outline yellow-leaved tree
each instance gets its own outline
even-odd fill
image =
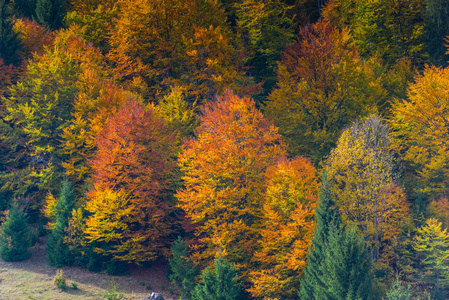
[[[396,101],[392,107],[393,115],[389,121],[393,129],[394,143],[398,151],[411,168],[418,180],[414,187],[415,192],[423,193],[430,198],[436,198],[442,195],[447,195],[449,191],[449,146],[447,142],[449,138],[449,120],[447,114],[449,110],[449,68],[443,69],[432,67],[427,67],[422,75],[417,75],[414,82],[408,88],[406,99]]]
[[[314,210],[317,203],[318,185],[316,170],[309,160],[302,157],[298,157],[292,160],[282,157],[275,166],[268,168],[265,175],[266,181],[264,192],[259,247],[255,252],[253,260],[258,265],[250,273],[250,279],[252,286],[249,290],[254,297],[268,299],[296,299],[299,282],[306,264],[306,256],[308,252],[315,227],[315,214]]]
[[[332,184],[332,192],[341,211],[344,219],[357,225],[359,229],[365,236],[369,252],[373,260],[388,265],[390,261],[391,247],[395,245],[402,225],[406,223],[409,209],[402,188],[396,185],[393,158],[393,154],[390,149],[391,138],[388,126],[377,116],[373,115],[363,120],[357,121],[343,132],[337,143],[337,147],[333,149],[325,164],[327,173]]]

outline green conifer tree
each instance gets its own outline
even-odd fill
[[[65,0],[36,0],[36,8],[35,12],[37,21],[51,29],[55,30],[59,29],[63,27],[63,21],[66,13],[65,8]]]
[[[301,283],[299,294],[300,299],[324,299],[331,300],[370,299],[374,296],[373,279],[371,268],[371,262],[368,258],[365,244],[362,237],[356,232],[355,228],[351,228],[347,229],[342,223],[341,216],[331,194],[327,177],[324,173],[323,178],[323,183],[319,197],[319,206],[316,211],[317,221],[317,225],[313,242],[308,257],[308,264],[304,272],[305,276]]]
[[[34,0],[14,0],[14,10],[18,17],[23,18],[27,18],[32,19],[35,17],[36,1]]]
[[[241,299],[242,295],[242,289],[241,285],[238,281],[237,273],[234,265],[227,262],[221,257],[218,257],[215,261],[214,268],[214,272],[211,272],[210,268],[206,268],[201,277],[201,283],[196,286],[193,292],[193,299],[198,300],[234,300]]]
[[[61,189],[60,196],[55,208],[55,216],[56,214],[55,226],[50,235],[47,242],[47,252],[50,264],[58,267],[64,264],[72,264],[72,258],[68,245],[64,243],[65,231],[75,203],[76,197],[69,180],[63,180]]]
[[[192,293],[195,287],[195,277],[199,274],[199,270],[195,267],[193,263],[187,259],[188,254],[187,245],[179,237],[174,243],[171,248],[172,256],[169,260],[170,275],[169,276],[170,281],[177,286],[183,297],[187,299],[191,299]]]
[[[398,279],[394,281],[394,282],[390,289],[387,293],[383,300],[410,300],[412,296],[412,293],[410,285],[407,288],[400,283],[399,279]]]
[[[8,218],[1,228],[1,239],[0,254],[3,260],[8,261],[18,261],[27,259],[32,255],[28,252],[28,248],[30,245],[30,231],[27,222],[26,214],[14,203],[10,209]]]
[[[445,0],[426,0],[425,21],[425,32],[427,47],[431,60],[434,65],[446,67],[448,64],[448,55],[445,55],[447,42],[446,40],[449,35],[449,2]]]
[[[18,37],[17,33],[14,32],[13,27],[13,21],[11,12],[11,8],[7,1],[3,0],[0,0],[0,57],[3,61],[5,65],[13,64],[16,65],[20,62],[19,53],[22,47],[21,41]]]

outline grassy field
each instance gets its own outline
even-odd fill
[[[153,291],[160,293],[168,300],[174,300],[179,299],[176,288],[169,283],[166,277],[166,265],[162,264],[154,266],[150,268],[130,268],[130,275],[122,276],[109,276],[105,274],[93,273],[81,268],[75,267],[62,267],[63,272],[67,280],[68,290],[62,291],[55,286],[52,281],[56,274],[57,268],[49,266],[47,259],[44,245],[38,245],[31,248],[32,257],[28,260],[21,262],[5,262],[0,259],[0,300],[47,299],[55,300],[66,299],[106,299],[106,295],[112,293],[112,287],[116,286],[115,296],[123,295],[123,299],[147,299]],[[77,287],[77,289],[71,288],[73,282]]]

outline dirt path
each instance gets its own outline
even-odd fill
[[[180,299],[175,287],[169,283],[166,277],[166,265],[162,264],[156,264],[150,268],[139,268],[135,267],[130,270],[130,274],[125,276],[109,276],[105,274],[92,273],[83,268],[75,267],[63,267],[61,268],[68,281],[69,289],[63,292],[54,286],[52,280],[56,273],[57,268],[48,265],[48,261],[46,256],[45,245],[37,245],[29,249],[32,254],[31,259],[21,262],[5,262],[0,259],[0,300],[42,299],[56,300],[65,299],[105,299],[105,293],[110,292],[112,283],[117,285],[117,294],[123,294],[125,299],[147,299],[152,292],[156,292],[160,293],[168,300]],[[72,282],[77,283],[78,289],[76,290],[70,288]]]

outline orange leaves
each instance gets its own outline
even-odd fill
[[[26,57],[29,58],[34,54],[40,55],[44,53],[45,47],[50,47],[54,40],[54,36],[51,31],[35,22],[28,19],[17,19],[14,24],[14,29],[17,33],[24,47]]]
[[[318,185],[316,171],[310,161],[302,157],[298,157],[291,161],[283,157],[275,166],[268,169],[266,173],[266,186],[264,194],[263,215],[260,225],[261,233],[258,248],[255,252],[253,260],[257,263],[257,267],[250,273],[250,280],[253,286],[249,290],[254,297],[267,297],[271,299],[295,299],[301,274],[306,265],[306,255],[311,244],[311,240],[315,226],[314,222],[315,216],[314,209],[317,203]]]
[[[261,209],[260,194],[266,168],[274,164],[281,155],[286,154],[282,147],[282,142],[276,128],[265,119],[261,113],[256,109],[253,101],[246,97],[240,98],[228,91],[224,96],[219,98],[216,102],[207,104],[203,111],[201,119],[201,124],[197,130],[197,139],[186,142],[179,157],[179,163],[184,174],[185,189],[177,192],[180,205],[194,222],[200,224],[198,232],[203,241],[209,248],[202,253],[196,253],[203,257],[213,257],[217,251],[225,251],[228,255],[227,259],[245,265],[249,261],[257,233],[253,225],[259,218]]]
[[[145,110],[134,100],[126,103],[109,121],[108,125],[98,136],[96,140],[97,151],[90,163],[93,170],[93,176],[95,190],[90,191],[88,195],[90,203],[96,199],[98,193],[108,190],[115,192],[122,191],[128,195],[129,201],[116,209],[122,212],[125,210],[129,213],[123,213],[123,224],[127,229],[123,234],[124,239],[119,242],[117,247],[127,253],[122,260],[137,261],[151,260],[168,251],[169,237],[175,221],[170,215],[173,209],[168,201],[173,177],[172,171],[174,166],[173,160],[174,136],[167,133],[162,120],[157,119],[152,110]],[[92,206],[91,212],[101,210],[101,206]],[[97,237],[103,241],[108,242],[107,237]],[[108,223],[106,216],[104,222]]]
[[[249,282],[254,286],[249,291],[258,297],[263,297],[281,293],[290,297],[297,288],[298,275],[305,264],[305,258],[314,226],[314,208],[318,186],[314,167],[307,159],[297,158],[291,161],[285,158],[285,145],[277,132],[277,128],[267,121],[249,98],[240,98],[229,92],[215,102],[207,104],[203,111],[201,123],[196,132],[197,138],[186,142],[178,160],[184,175],[185,188],[177,193],[180,205],[198,226],[197,233],[200,242],[194,249],[193,260],[203,264],[209,262],[220,252],[229,261],[237,263],[244,280]],[[271,290],[269,280],[265,280],[269,273],[283,284]],[[288,285],[288,292],[282,291]]]

